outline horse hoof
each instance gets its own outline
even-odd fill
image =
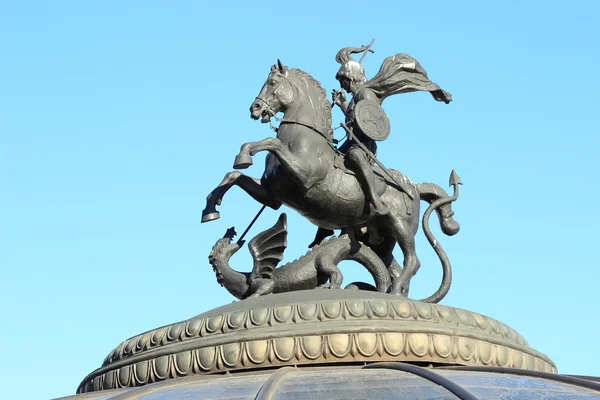
[[[408,297],[409,288],[409,284],[403,285],[398,282],[392,283],[388,293],[395,295],[406,298]]]
[[[203,223],[215,220],[220,218],[220,213],[217,211],[213,212],[211,212],[205,213],[203,212],[202,216],[201,223]]]
[[[235,159],[234,162],[233,168],[236,169],[245,169],[249,167],[253,164],[252,158],[247,154],[238,154]]]

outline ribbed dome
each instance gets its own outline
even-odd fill
[[[117,346],[106,358],[102,366],[85,378],[78,389],[78,393],[138,386],[185,376],[230,373],[285,366],[360,365],[373,362],[392,361],[439,365],[490,366],[514,368],[555,373],[557,368],[548,357],[530,348],[525,340],[511,328],[491,318],[468,311],[446,306],[412,301],[388,294],[353,290],[311,290],[272,295],[236,302],[210,311],[185,321],[162,327],[131,338]]]

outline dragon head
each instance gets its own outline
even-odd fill
[[[232,243],[232,239],[228,237],[225,237],[218,240],[213,247],[209,256],[209,262],[212,264],[219,259],[223,259],[227,261],[240,249],[243,243]]]
[[[223,287],[223,278],[222,273],[219,267],[222,265],[227,264],[230,258],[240,249],[244,242],[238,243],[232,243],[232,238],[227,236],[218,240],[213,247],[210,253],[208,258],[209,262],[212,266],[217,278],[217,282]]]

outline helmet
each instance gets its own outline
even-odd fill
[[[350,54],[359,53],[366,50],[366,47],[356,48],[351,47],[347,47],[342,49],[337,53],[335,58],[338,63],[342,64],[336,75],[336,79],[345,78],[355,82],[362,82],[366,81],[365,73],[362,65],[351,58]]]

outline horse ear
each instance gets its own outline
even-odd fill
[[[278,69],[282,72],[286,72],[287,70],[287,69],[278,58],[277,63]]]

